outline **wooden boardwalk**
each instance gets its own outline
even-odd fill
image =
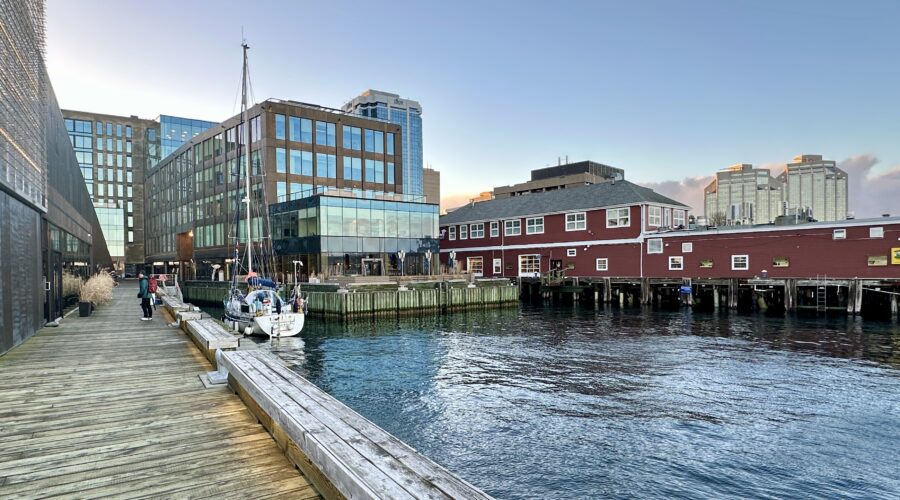
[[[99,308],[91,318],[68,317],[58,328],[47,328],[0,358],[0,498],[35,498],[57,496],[84,498],[107,496],[120,497],[313,498],[319,496],[305,477],[294,468],[242,401],[224,386],[206,390],[197,375],[213,368],[180,330],[167,327],[161,309],[155,312],[153,321],[141,322],[135,283],[118,286],[113,303]]]

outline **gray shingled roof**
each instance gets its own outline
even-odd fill
[[[603,208],[611,206],[647,203],[654,203],[678,206],[688,208],[688,206],[657,193],[652,190],[623,180],[614,183],[608,182],[545,192],[479,202],[461,207],[441,217],[440,224],[453,224],[474,221],[504,219],[531,215]]]

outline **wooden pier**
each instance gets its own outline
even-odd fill
[[[99,307],[90,318],[69,317],[56,328],[47,328],[0,358],[0,498],[31,498],[53,496],[84,498],[107,496],[124,497],[160,497],[313,498],[319,495],[307,478],[296,469],[242,401],[226,387],[205,388],[198,375],[213,369],[208,361],[181,331],[167,326],[160,307],[150,322],[141,321],[135,284],[118,286],[113,303]]]

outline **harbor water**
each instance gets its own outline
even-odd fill
[[[815,318],[697,314],[690,311],[668,311],[526,307],[519,309],[500,309],[426,317],[344,323],[309,320],[301,338],[260,342],[321,388],[431,458],[491,494],[501,498],[679,497],[683,498],[810,497],[900,497],[897,455],[900,445],[900,326],[890,322],[866,322],[856,317]]]

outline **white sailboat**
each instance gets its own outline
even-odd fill
[[[290,302],[285,301],[278,293],[278,285],[275,281],[261,277],[254,271],[253,250],[254,243],[251,220],[250,178],[251,172],[249,159],[246,163],[245,182],[245,197],[240,201],[246,205],[246,229],[247,241],[243,260],[239,253],[239,241],[235,233],[234,270],[230,289],[223,302],[225,311],[223,319],[236,330],[247,334],[266,335],[270,337],[288,337],[297,335],[303,328],[305,322],[306,304],[299,294],[299,288],[294,290],[294,296]],[[248,45],[243,43],[243,63],[241,129],[246,131],[248,65],[247,55]],[[249,158],[249,131],[245,132],[238,141],[238,165],[241,165],[241,140],[245,141],[243,154]],[[245,284],[238,285],[238,276],[246,265]],[[265,247],[260,240],[260,248]]]

